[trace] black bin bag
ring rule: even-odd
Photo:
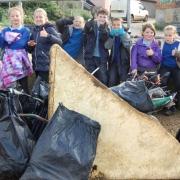
[[[32,135],[28,127],[24,121],[16,114],[17,103],[17,99],[14,95],[10,95],[4,94],[0,91],[0,110],[1,108],[0,117],[0,180],[18,180],[22,175],[25,169],[30,158],[34,143],[32,139]]]
[[[45,81],[42,80],[42,77],[38,76],[32,88],[32,95],[36,97],[38,97],[44,100],[48,99],[49,89],[49,84]]]
[[[150,98],[147,87],[146,88],[144,81],[142,80],[138,80],[140,81],[128,81],[124,82],[117,86],[112,87],[111,90],[119,96],[125,100],[131,105],[137,109],[142,112],[150,112],[154,110],[151,98]]]
[[[69,110],[61,104],[59,106],[52,118],[44,130],[39,139],[33,151],[28,167],[23,175],[20,180],[83,180],[87,180],[96,152],[97,140],[100,130],[100,125],[96,122],[79,113]]]

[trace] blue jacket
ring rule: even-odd
[[[147,56],[146,51],[149,47],[148,47],[144,44],[143,43],[143,38],[140,38],[132,48],[131,53],[131,70],[142,68],[147,69],[147,70],[152,68],[156,68],[160,63],[162,59],[161,50],[157,42],[154,39],[150,46],[150,48],[154,51],[154,55],[152,56]]]
[[[32,54],[32,57],[33,67],[35,71],[49,71],[50,60],[50,56],[49,53],[50,49],[53,44],[57,44],[61,45],[62,43],[62,41],[60,35],[52,24],[46,23],[45,25],[41,26],[35,26],[32,30],[30,39],[33,40],[35,40],[36,44],[34,48],[32,50],[31,48],[29,49]],[[43,28],[47,31],[48,35],[47,37],[40,37],[40,31],[44,30],[43,29]]]
[[[21,28],[13,29],[11,27],[7,27],[3,29],[0,35],[0,48],[8,48],[14,50],[23,49],[27,49],[27,43],[29,40],[30,36],[30,32],[28,28],[22,26]],[[13,42],[9,43],[5,40],[5,33],[7,32],[11,32],[18,33],[20,34],[19,39]]]
[[[172,50],[177,49],[178,49],[180,43],[179,41],[175,41],[171,44],[169,44],[165,42],[162,49],[162,57],[163,61],[162,59],[162,64],[160,65],[172,68],[176,68],[178,67],[177,65],[176,58],[177,58],[176,56],[172,56]]]
[[[107,61],[109,56],[108,48],[107,50],[105,47],[105,43],[107,40],[109,36],[109,29],[107,25],[103,25],[99,27],[99,29],[97,26],[97,25],[96,21],[92,20],[85,24],[84,33],[84,45],[85,51],[84,55],[85,59],[88,59],[93,57],[94,50],[96,45],[97,29],[99,30],[99,46],[100,56],[102,60],[103,61]]]

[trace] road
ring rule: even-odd
[[[131,35],[134,36],[138,36],[136,35],[141,36],[142,25],[146,23],[147,22],[140,21],[135,22],[131,23],[130,29],[131,31]],[[161,31],[157,31],[156,34],[158,36],[163,36],[163,32]],[[147,23],[151,23],[154,24],[155,23],[155,19],[149,19]],[[124,24],[127,26],[127,25],[125,22]]]

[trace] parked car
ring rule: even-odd
[[[147,21],[149,16],[149,12],[145,8],[141,2],[137,0],[131,0],[130,3],[130,11],[131,19],[132,21],[139,20]],[[126,1],[122,0],[112,0],[111,2],[110,13],[111,17],[120,17],[126,20],[127,18],[128,11],[128,7],[127,0]]]

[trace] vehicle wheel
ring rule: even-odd
[[[135,16],[131,15],[131,22],[134,22],[134,17]]]
[[[146,22],[148,21],[148,16],[146,15],[143,21]]]

